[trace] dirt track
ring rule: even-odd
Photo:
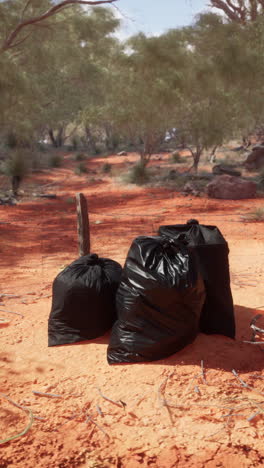
[[[264,319],[263,273],[264,269],[264,223],[241,223],[240,216],[255,207],[263,205],[263,200],[226,201],[187,197],[165,189],[127,187],[115,184],[111,179],[100,174],[78,176],[74,174],[71,162],[67,160],[64,168],[34,176],[31,182],[41,184],[54,183],[45,190],[58,194],[57,200],[29,199],[14,207],[0,206],[1,256],[1,294],[10,294],[18,297],[2,296],[0,302],[0,316],[10,321],[9,325],[0,327],[1,341],[0,361],[1,381],[1,392],[23,406],[31,409],[36,418],[26,435],[0,447],[0,468],[12,467],[102,467],[136,468],[140,466],[196,468],[231,467],[264,467],[263,419],[264,383],[263,365],[264,354],[259,347],[242,343],[251,337],[249,325],[251,318],[261,311]],[[86,195],[89,202],[92,244],[92,251],[123,263],[132,240],[138,235],[155,233],[159,225],[185,222],[188,218],[198,218],[201,223],[217,225],[229,242],[233,295],[236,306],[237,334],[236,341],[220,336],[199,335],[193,344],[167,359],[148,364],[136,364],[110,367],[106,361],[107,335],[92,342],[54,348],[47,348],[47,321],[50,310],[52,280],[61,269],[77,257],[75,206],[71,199],[79,190]],[[4,439],[22,431],[28,422],[29,416],[1,396],[0,438]],[[117,167],[134,160],[134,155],[127,157],[110,157],[106,160]],[[101,397],[98,388],[110,399],[127,403],[124,408],[117,406]],[[244,388],[232,373],[233,368],[252,389]],[[88,167],[96,171],[103,162],[99,159],[89,161]],[[54,393],[61,398],[39,396],[32,391]],[[201,361],[204,361],[205,374],[201,376]],[[8,313],[3,310],[15,311],[23,316]]]

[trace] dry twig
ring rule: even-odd
[[[51,393],[47,393],[36,391],[32,391],[32,393],[38,396],[46,397],[55,398],[64,398],[60,395],[53,394]]]
[[[23,319],[24,317],[24,315],[20,313],[6,310],[4,309],[0,309],[0,311],[12,314],[18,315],[22,317]]]
[[[100,426],[97,424],[91,416],[88,416],[87,420],[86,421],[87,424],[90,420],[100,431],[102,431],[108,439],[110,439],[110,437],[108,433]]]
[[[254,389],[255,388],[250,386],[242,379],[241,378],[233,368],[232,372],[233,374],[240,383],[242,386],[243,387],[248,389],[260,395],[264,395],[264,393],[262,392],[260,392]]]
[[[4,444],[16,439],[26,434],[30,429],[32,425],[34,420],[34,416],[32,412],[29,408],[24,407],[20,405],[11,399],[11,398],[4,394],[0,393],[0,396],[6,399],[7,400],[16,407],[23,410],[25,412],[29,414],[29,421],[27,425],[24,430],[19,433],[15,435],[2,440],[0,440],[0,444]]]
[[[107,401],[108,401],[116,406],[124,408],[125,404],[126,405],[123,401],[119,400],[120,401],[115,401],[102,394],[101,390],[97,386],[97,389],[101,397],[105,399]]]
[[[206,379],[204,367],[204,362],[205,361],[201,360],[201,376],[203,381],[206,385],[208,384]]]

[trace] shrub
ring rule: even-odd
[[[82,153],[78,153],[79,154],[76,154],[74,159],[76,160],[74,161],[84,161],[86,159],[86,155]]]
[[[67,204],[74,204],[76,201],[73,197],[69,197],[65,200]]]
[[[49,159],[49,166],[53,168],[56,168],[61,167],[63,159],[61,155],[57,154],[52,154]]]
[[[78,175],[80,175],[88,172],[88,171],[84,163],[82,161],[75,169],[75,173]]]
[[[241,220],[249,222],[264,222],[264,207],[259,207],[261,208],[256,208],[256,209],[251,211],[246,214],[241,216]]]
[[[110,173],[112,168],[112,165],[108,163],[104,163],[106,164],[103,164],[102,168],[102,172],[106,174]]]
[[[29,169],[30,165],[29,160],[30,162],[29,154],[22,149],[18,149],[13,151],[8,158],[4,163],[4,173],[11,178],[13,196],[16,197],[19,195],[19,189],[22,181]]]
[[[18,176],[22,178],[26,175],[29,169],[29,161],[30,157],[29,153],[24,150],[20,149],[21,150],[14,150],[10,155],[3,165],[3,172],[7,175],[12,177],[14,176]]]
[[[149,178],[149,176],[146,167],[140,162],[133,166],[130,171],[126,174],[125,181],[129,183],[138,185],[142,185],[148,182]]]
[[[175,151],[175,153],[174,151],[171,155],[171,162],[174,163],[182,163],[183,161],[181,156],[180,153]]]

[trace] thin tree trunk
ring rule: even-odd
[[[89,127],[87,126],[86,125],[85,129],[88,145],[89,146],[91,151],[95,154],[96,152],[96,145],[95,140]]]
[[[57,147],[62,147],[63,145],[63,139],[64,127],[62,126],[60,126],[57,135]]]
[[[57,142],[52,129],[49,129],[48,132],[50,139],[54,147],[57,148]]]
[[[13,176],[12,177],[12,182],[11,180],[12,186],[12,190],[14,197],[16,197],[18,196],[18,192],[20,185],[22,181],[22,177],[17,175]]]
[[[203,148],[197,145],[195,153],[191,148],[188,148],[191,152],[193,159],[193,164],[190,168],[189,171],[193,171],[195,175],[196,174],[198,173],[198,167],[203,150]]]
[[[218,145],[216,145],[214,146],[209,158],[210,163],[214,164],[213,163],[215,162],[216,156],[216,151],[218,147]]]

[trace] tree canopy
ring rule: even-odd
[[[15,135],[17,140],[38,140],[49,135],[54,145],[61,145],[78,126],[91,151],[96,151],[97,141],[113,149],[121,142],[134,145],[140,153],[142,162],[146,165],[153,152],[157,151],[167,132],[173,131],[178,143],[183,142],[192,150],[195,171],[203,150],[219,145],[231,137],[245,135],[264,121],[262,101],[264,77],[264,18],[259,4],[257,19],[242,24],[214,13],[203,14],[189,27],[173,29],[157,37],[148,37],[141,32],[122,44],[115,35],[119,22],[112,9],[101,6],[84,9],[81,2],[57,2],[55,6],[62,6],[52,15],[43,19],[44,11],[53,11],[55,4],[50,0],[8,0],[0,3],[0,19],[1,43],[3,44],[20,23],[30,18],[42,18],[37,24],[29,26],[30,36],[26,37],[21,31],[0,56],[1,75],[0,80],[0,118],[2,138],[11,133]],[[242,2],[238,5],[250,8],[251,2]],[[225,2],[230,7],[236,2]]]

